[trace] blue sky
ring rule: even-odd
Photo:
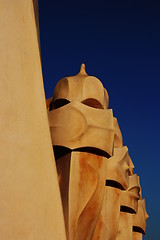
[[[128,146],[130,155],[135,165],[135,172],[139,174],[144,197],[146,198],[147,209],[150,217],[147,223],[147,234],[144,240],[160,240],[159,223],[160,210],[159,206],[160,198],[160,189],[159,185],[160,167],[159,153],[160,145],[160,113],[159,111],[160,97],[160,2],[158,1],[121,1],[100,1],[95,3],[92,1],[58,1],[60,2],[39,0],[41,42],[42,64],[45,90],[47,98],[51,97],[55,86],[59,79],[63,77],[78,74],[81,63],[86,63],[86,70],[89,75],[93,75],[99,78],[108,91],[110,99],[109,107],[113,109],[114,116],[118,118],[119,124],[123,135],[124,145]]]

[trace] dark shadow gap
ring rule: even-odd
[[[141,228],[137,226],[133,226],[133,232],[138,232],[144,235],[145,235],[145,233],[142,228]]]
[[[110,155],[104,151],[97,148],[91,147],[87,147],[77,148],[72,150],[69,148],[63,146],[55,145],[53,147],[55,158],[56,159],[57,159],[64,156],[65,155],[72,152],[72,151],[74,152],[78,151],[76,152],[82,152],[91,153],[96,155],[101,156],[108,158],[110,158]]]
[[[58,99],[54,101],[52,100],[49,106],[49,111],[51,111],[55,109],[59,108],[70,103],[70,101],[66,99]]]
[[[68,147],[58,146],[53,146],[54,153],[55,157],[55,161],[56,160],[70,153],[71,153],[71,149],[67,148]]]
[[[115,188],[117,188],[121,190],[124,190],[123,186],[118,182],[113,180],[108,180],[107,178],[106,183],[105,185],[108,186]]]
[[[136,213],[135,210],[132,209],[132,208],[125,206],[121,206],[120,209],[121,212],[124,212],[134,214]]]
[[[104,108],[100,102],[96,99],[92,98],[89,98],[84,100],[80,103],[84,103],[83,104],[88,106],[91,107],[100,109],[104,109]]]
[[[85,152],[94,154],[108,158],[110,158],[110,155],[106,152],[100,149],[94,147],[90,147],[86,146],[88,147],[83,147],[74,149],[71,151],[74,151]]]

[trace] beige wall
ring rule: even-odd
[[[40,53],[41,55],[40,41],[40,36],[39,21],[39,15],[38,4],[38,0],[33,0],[34,11],[35,15],[35,19],[37,31],[38,42],[39,46]]]
[[[50,136],[46,111],[42,77],[40,60],[35,22],[35,19],[32,0],[0,0],[0,133],[0,229],[0,239],[5,240],[42,240],[65,239],[65,234],[60,197],[55,165]]]

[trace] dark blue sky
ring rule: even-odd
[[[117,118],[123,135],[124,145],[128,146],[130,155],[135,165],[135,171],[139,174],[143,192],[143,195],[146,199],[147,209],[150,216],[147,226],[147,236],[143,239],[150,240],[160,240],[159,222],[160,210],[159,204],[160,202],[160,162],[159,158],[160,140],[160,111],[159,113],[160,96],[159,92],[160,86],[160,1],[150,1],[150,4],[145,1],[107,1],[103,2],[83,1],[49,1],[39,0],[40,22],[41,43],[42,63],[45,89],[47,98],[51,97],[54,88],[57,81],[63,77],[77,74],[83,61],[86,65],[86,70],[89,75],[93,75],[99,78],[107,89],[110,97],[110,107]]]

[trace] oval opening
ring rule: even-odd
[[[92,98],[89,98],[82,101],[83,104],[88,106],[91,107],[100,109],[104,109],[104,108],[100,102],[96,99]]]
[[[66,104],[70,103],[70,101],[66,99],[59,99],[55,100],[53,103],[53,100],[50,104],[49,111],[62,107],[65,105],[68,105]]]

